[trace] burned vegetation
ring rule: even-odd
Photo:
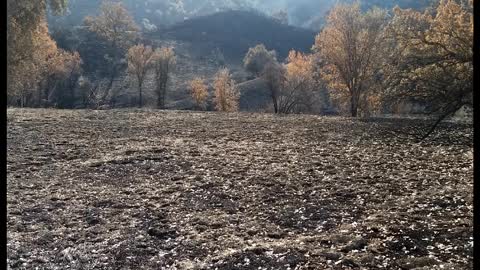
[[[287,269],[473,269],[473,138],[471,110],[473,106],[473,0],[412,1],[342,0],[231,1],[221,0],[94,0],[7,0],[7,81],[6,96],[8,124],[7,195],[8,269]]]
[[[473,178],[472,129],[470,125],[443,123],[429,139],[418,144],[413,136],[391,136],[392,132],[413,130],[429,123],[421,120],[372,120],[368,122],[340,117],[288,116],[242,113],[225,113],[134,110],[74,111],[11,109],[8,113],[8,264],[11,269],[238,269],[471,269],[473,260],[472,193]]]

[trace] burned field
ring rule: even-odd
[[[473,231],[473,163],[472,130],[470,126],[445,124],[425,142],[417,143],[407,134],[426,124],[418,120],[376,120],[368,121],[310,116],[276,116],[264,114],[235,114],[122,110],[94,111],[8,110],[8,194],[8,264],[11,269],[146,269],[472,269]]]

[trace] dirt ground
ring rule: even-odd
[[[326,269],[472,269],[473,257],[473,134],[470,125],[445,124],[425,142],[417,143],[408,134],[425,125],[421,120],[379,119],[366,121],[335,117],[301,116],[277,116],[266,114],[237,114],[122,110],[100,111],[76,111],[8,109],[8,226],[8,264],[11,269]]]

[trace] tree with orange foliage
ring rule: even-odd
[[[129,49],[127,54],[128,68],[128,72],[136,78],[139,96],[139,107],[142,107],[142,87],[146,76],[148,71],[152,66],[152,62],[154,58],[154,52],[150,46],[144,46],[143,44],[139,44],[134,46]]]
[[[48,33],[48,26],[45,19],[47,6],[56,14],[60,14],[66,7],[66,0],[40,0],[36,1],[24,0],[7,0],[7,101],[11,104],[17,104],[21,106],[27,106],[34,102],[34,92],[41,74],[40,70],[44,64],[46,60],[45,56],[57,48]],[[44,50],[50,52],[45,54]]]
[[[358,1],[352,4],[338,4],[332,9],[327,18],[327,23],[325,27],[319,35],[317,35],[313,49],[318,53],[320,58],[326,62],[323,70],[325,74],[324,78],[329,84],[330,88],[336,91],[341,96],[349,97],[350,101],[350,112],[352,117],[356,117],[358,113],[359,105],[361,99],[376,81],[377,75],[380,71],[382,59],[382,37],[383,29],[387,22],[387,15],[386,11],[374,8],[363,14],[360,8],[360,4]]]
[[[206,102],[208,97],[208,87],[205,83],[205,80],[201,78],[197,77],[190,82],[190,85],[191,95],[195,103],[197,108],[204,110],[205,110],[206,106]]]
[[[435,11],[422,13],[409,9],[405,10],[398,8],[394,8],[394,17],[385,32],[390,45],[390,53],[384,69],[385,77],[385,86],[390,96],[394,99],[415,98],[429,103],[428,112],[434,115],[437,119],[421,139],[424,139],[432,133],[440,122],[447,117],[452,115],[464,106],[473,107],[473,0],[441,0]]]
[[[229,112],[233,112],[238,111],[239,105],[239,98],[240,96],[238,90],[235,85],[235,83],[231,76],[230,72],[228,68],[224,68],[217,72],[215,77],[214,86],[215,91],[214,94],[214,99],[217,111]]]
[[[286,70],[281,93],[278,98],[278,109],[280,113],[288,114],[303,109],[309,109],[312,105],[312,96],[316,86],[314,78],[314,67],[313,56],[301,53],[294,50],[291,50],[287,59]]]

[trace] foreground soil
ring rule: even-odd
[[[369,121],[311,116],[276,116],[265,114],[236,114],[122,110],[94,111],[8,110],[8,221],[8,264],[11,269],[455,269],[472,269],[473,256],[473,154],[471,125],[444,124],[432,137],[421,143],[416,143],[411,135],[427,124],[419,120],[379,119]]]

